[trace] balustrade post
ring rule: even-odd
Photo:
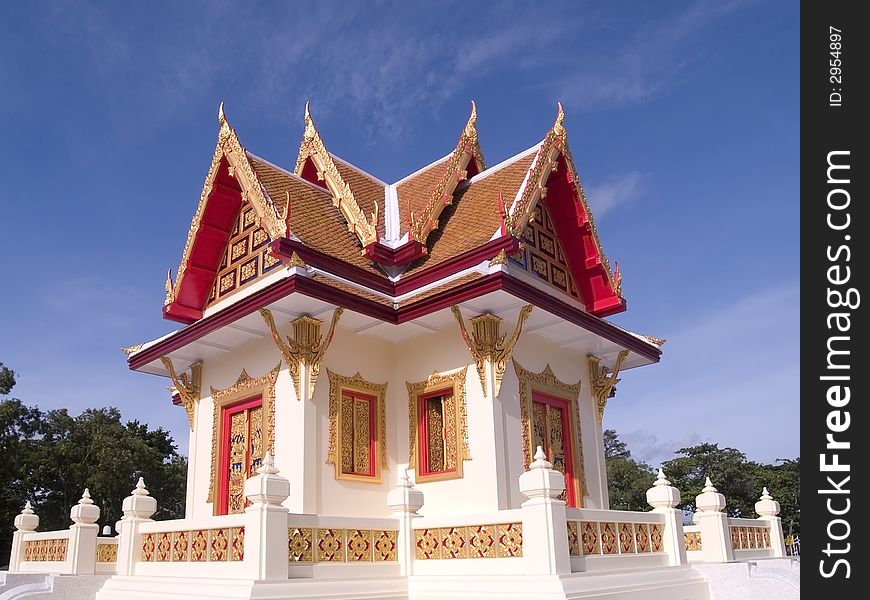
[[[257,580],[288,580],[288,509],[281,504],[289,497],[290,481],[278,475],[279,471],[275,466],[271,453],[267,452],[255,475],[245,482],[244,489],[246,497],[252,504],[245,509],[244,565],[249,576]]]
[[[387,505],[394,517],[399,520],[399,527],[397,537],[397,555],[400,567],[400,575],[405,576],[413,575],[413,562],[415,558],[415,535],[413,527],[413,520],[419,516],[418,512],[424,503],[423,493],[415,488],[409,478],[407,469],[400,469],[400,475],[396,487],[389,491],[387,495]]]
[[[529,469],[519,477],[519,487],[522,494],[528,498],[521,506],[522,510],[523,566],[526,575],[552,575],[569,574],[571,570],[567,533],[566,502],[557,499],[565,490],[564,475],[552,468],[552,464],[548,462],[542,448],[538,446],[533,462],[529,465]]]
[[[682,511],[676,508],[680,501],[680,495],[679,490],[671,485],[660,468],[655,482],[652,488],[648,489],[646,493],[647,501],[653,508],[653,512],[664,515],[665,520],[662,543],[665,551],[669,557],[669,565],[675,566],[686,564],[687,560],[682,523]]]
[[[133,575],[135,571],[135,566],[141,555],[142,537],[138,529],[142,523],[153,521],[150,517],[157,511],[157,501],[149,495],[142,477],[140,477],[135,488],[128,497],[124,499],[122,506],[122,518],[116,523],[115,528],[118,533],[117,575]]]
[[[24,552],[24,535],[35,531],[39,524],[39,517],[34,513],[30,501],[26,501],[21,513],[15,517],[14,522],[16,529],[13,536],[9,568],[10,573],[20,571],[21,562],[23,562]]]
[[[723,511],[726,505],[725,497],[713,485],[708,476],[701,494],[696,497],[696,510],[693,520],[698,526],[701,536],[701,554],[703,562],[714,562],[718,563],[734,561],[734,556],[730,533],[728,517]]]
[[[759,518],[768,522],[770,529],[770,540],[772,556],[777,557],[786,557],[786,551],[784,539],[784,534],[781,519],[778,515],[780,512],[780,504],[771,497],[765,486],[759,501],[755,503],[755,510]]]
[[[70,528],[68,563],[70,568],[70,574],[94,574],[96,565],[96,547],[99,527],[96,523],[100,515],[100,508],[94,504],[86,487],[78,503],[70,509],[70,518],[73,522]]]

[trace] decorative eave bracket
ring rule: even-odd
[[[325,340],[320,332],[322,321],[306,315],[300,316],[292,321],[294,333],[293,337],[287,336],[285,342],[278,330],[271,312],[267,309],[261,308],[260,313],[271,331],[274,342],[287,362],[296,393],[297,399],[312,399],[321,364],[334,335],[335,329],[343,311],[343,307],[337,307],[334,312],[328,333]]]
[[[339,208],[347,223],[348,230],[355,234],[364,248],[378,241],[377,225],[379,219],[377,202],[370,219],[366,217],[356,200],[350,187],[341,175],[332,158],[329,154],[310,114],[309,103],[305,105],[305,127],[294,172],[301,177],[306,161],[310,158],[316,168],[318,179],[323,180],[333,197],[333,205]]]
[[[179,377],[169,356],[163,356],[161,361],[167,370],[173,385],[167,389],[174,395],[176,392],[180,398],[188,417],[191,431],[193,431],[195,424],[195,411],[201,395],[202,375],[203,361],[198,361],[192,364],[190,368],[190,375],[184,371]]]
[[[609,399],[615,395],[616,390],[615,386],[620,380],[618,376],[624,361],[629,354],[629,350],[623,350],[618,353],[613,370],[600,364],[600,359],[593,355],[588,355],[587,360],[589,369],[590,383],[593,397],[596,405],[599,426],[603,423],[604,410]]]
[[[521,309],[516,326],[510,338],[506,340],[506,334],[500,334],[501,317],[491,314],[483,314],[471,318],[472,333],[468,331],[458,306],[452,305],[451,310],[459,326],[461,335],[475,363],[483,391],[492,398],[498,397],[508,361],[511,359],[513,350],[521,334],[523,325],[532,311],[532,305],[526,305]],[[488,374],[487,365],[491,368],[492,374]]]

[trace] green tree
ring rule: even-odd
[[[0,361],[0,395],[8,395],[16,383],[13,371],[4,366],[5,365]]]
[[[619,439],[615,430],[609,429],[603,432],[609,496],[611,509],[618,510],[647,511],[649,507],[646,501],[646,492],[655,477],[652,468],[644,462],[633,460],[626,444]]]

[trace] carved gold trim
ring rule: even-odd
[[[167,273],[165,305],[171,304],[175,299],[177,291],[183,280],[192,248],[222,159],[226,157],[230,167],[230,173],[235,177],[239,184],[243,201],[250,202],[257,216],[257,222],[269,236],[272,241],[286,234],[286,225],[259,180],[235,132],[228,123],[221,103],[218,117],[219,129],[215,151],[201,193],[200,199],[189,229],[182,257],[177,272],[174,285],[171,279],[171,273]]]
[[[318,178],[324,181],[333,196],[333,205],[339,208],[348,225],[348,230],[355,234],[363,247],[377,242],[378,208],[377,202],[370,220],[366,217],[356,200],[350,187],[342,177],[313,122],[309,108],[309,103],[305,105],[305,128],[294,170],[296,174],[301,176],[306,160],[311,158],[317,170]]]
[[[287,264],[288,267],[307,268],[306,264],[299,256],[295,251],[293,251],[290,258],[289,262]]]
[[[598,423],[602,424],[605,409],[608,399],[615,394],[615,386],[620,381],[618,375],[624,361],[628,357],[629,350],[621,350],[617,356],[613,370],[600,365],[600,359],[591,354],[587,356],[592,394],[596,404]]]
[[[139,343],[129,347],[122,347],[121,350],[125,355],[129,356],[138,351],[142,348],[144,344]]]
[[[608,259],[603,251],[595,224],[567,142],[567,133],[564,128],[564,112],[560,103],[558,103],[557,117],[552,128],[545,137],[533,161],[522,195],[506,221],[509,233],[518,238],[531,217],[540,198],[546,196],[546,182],[552,172],[556,170],[558,156],[562,153],[573,178],[582,209],[589,222],[595,246],[605,268],[610,286],[619,298],[623,299],[621,272],[613,273]]]
[[[532,434],[532,398],[535,391],[564,400],[569,404],[569,413],[574,462],[575,482],[566,482],[566,486],[573,484],[578,504],[578,508],[582,506],[587,490],[583,454],[582,434],[580,426],[579,397],[581,389],[581,380],[572,385],[558,379],[548,364],[541,373],[534,373],[523,368],[516,360],[511,358],[519,383],[519,389],[521,416],[521,427],[524,461],[525,466],[532,464],[534,452]]]
[[[501,317],[491,314],[483,314],[470,318],[473,334],[467,331],[462,315],[457,305],[452,305],[451,310],[459,326],[462,337],[474,360],[484,394],[493,397],[498,397],[508,361],[522,331],[522,327],[532,311],[532,305],[525,305],[520,311],[514,331],[510,338],[506,340],[506,336],[500,333]],[[492,364],[494,372],[494,390],[488,390],[485,364],[487,360]]]
[[[216,510],[217,505],[215,501],[216,487],[216,476],[220,459],[219,450],[221,434],[220,417],[222,411],[225,407],[254,396],[261,395],[263,412],[266,416],[265,423],[266,450],[274,455],[275,433],[275,385],[280,369],[280,363],[262,377],[253,378],[243,369],[235,383],[229,387],[224,389],[210,388],[213,405],[213,416],[211,462],[211,470],[208,497],[208,502],[213,502]]]
[[[381,468],[388,468],[388,459],[386,441],[386,415],[385,398],[387,383],[377,384],[364,379],[358,371],[353,377],[342,376],[327,369],[327,373],[330,385],[329,406],[329,430],[327,458],[326,463],[334,465],[336,479],[353,480],[371,482],[381,482]],[[374,477],[342,472],[341,463],[338,453],[338,440],[342,439],[342,429],[344,425],[342,421],[340,408],[342,394],[345,390],[358,392],[376,398],[376,432],[375,473]]]
[[[170,392],[175,392],[179,394],[188,417],[191,431],[194,431],[195,421],[195,411],[200,399],[202,375],[203,361],[197,361],[190,366],[190,376],[185,372],[178,376],[171,360],[168,356],[163,356],[161,361],[167,370],[173,385],[169,388]]]
[[[321,363],[334,335],[336,326],[343,312],[343,308],[339,306],[335,309],[327,336],[325,341],[320,333],[320,328],[323,322],[318,319],[305,315],[298,317],[292,321],[294,337],[286,336],[286,343],[278,331],[272,313],[267,309],[261,307],[260,312],[271,331],[274,342],[287,362],[296,393],[297,399],[301,400],[303,396],[302,383],[304,371],[307,385],[307,400],[312,398]]]
[[[467,178],[467,166],[472,158],[476,159],[482,170],[486,168],[476,129],[477,111],[473,100],[471,113],[443,174],[430,199],[419,218],[411,211],[410,216],[410,233],[413,240],[424,245],[431,231],[438,228],[438,220],[445,207],[452,204],[454,192],[459,183]]]
[[[441,373],[435,372],[426,380],[419,382],[406,382],[409,398],[408,404],[409,412],[409,464],[416,472],[416,481],[421,482],[463,478],[463,461],[471,459],[469,448],[465,386],[467,366],[456,371],[448,373]],[[420,475],[421,470],[418,461],[420,453],[417,448],[417,431],[418,419],[417,408],[419,396],[444,389],[452,386],[456,407],[455,413],[457,438],[455,442],[455,448],[448,448],[447,452],[455,452],[456,469],[454,473],[441,473],[433,475]]]

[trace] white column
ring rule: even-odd
[[[256,475],[246,480],[244,488],[246,497],[252,504],[245,509],[245,528],[244,565],[249,577],[258,580],[288,580],[288,509],[280,504],[289,497],[290,483],[286,478],[279,476],[271,453],[267,452]]]
[[[728,517],[723,511],[726,505],[725,497],[714,486],[708,476],[701,494],[696,497],[696,511],[693,520],[697,524],[701,534],[702,558],[703,562],[729,562],[734,560]]]
[[[135,565],[141,554],[141,546],[142,542],[139,527],[141,523],[153,521],[150,517],[157,511],[157,502],[149,493],[145,486],[143,478],[140,477],[135,488],[128,497],[124,499],[122,506],[122,518],[116,524],[115,528],[118,533],[117,570],[117,575],[133,575],[135,571]]]
[[[786,557],[786,551],[781,518],[777,516],[780,511],[780,504],[771,497],[766,487],[764,487],[762,495],[759,501],[755,503],[755,510],[759,515],[760,519],[766,520],[769,524],[770,528],[770,537],[772,556],[777,557]]]
[[[687,559],[683,535],[682,518],[682,511],[676,508],[680,501],[680,494],[677,488],[671,486],[660,467],[655,483],[652,488],[648,489],[646,495],[647,501],[653,508],[653,512],[664,515],[665,521],[663,535],[663,548],[669,556],[669,564],[673,566],[687,564]]]
[[[401,469],[399,478],[396,487],[389,491],[387,495],[387,505],[393,516],[399,520],[399,526],[397,544],[397,552],[401,576],[408,576],[413,574],[413,563],[415,556],[415,536],[413,526],[413,519],[419,516],[418,511],[423,506],[424,500],[423,493],[415,488],[409,479],[407,469]]]
[[[16,530],[13,534],[11,553],[9,567],[9,572],[15,572],[20,570],[21,563],[23,560],[24,538],[25,534],[35,531],[39,524],[39,517],[33,512],[31,502],[27,500],[21,513],[15,517],[14,522]]]
[[[94,504],[86,487],[78,503],[70,509],[70,519],[74,522],[70,527],[69,549],[68,560],[71,574],[94,574],[96,563],[96,549],[99,526],[95,524],[100,515],[100,508]]]
[[[567,535],[566,503],[557,499],[565,489],[564,475],[552,468],[552,464],[547,461],[541,446],[538,446],[533,462],[529,465],[529,469],[519,477],[520,492],[529,499],[521,504],[522,512],[523,560],[524,573],[528,575],[551,575],[566,574],[571,572]]]

